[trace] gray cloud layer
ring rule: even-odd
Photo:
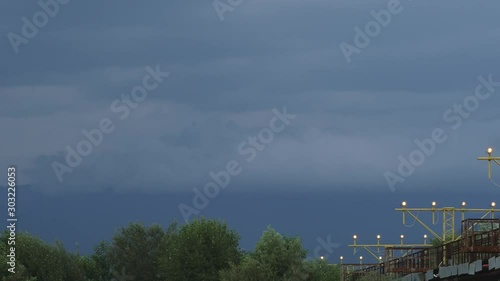
[[[21,34],[22,16],[29,18],[41,8],[35,3],[4,2],[0,10],[2,40],[0,47],[2,66],[0,70],[0,128],[0,151],[4,165],[16,163],[24,173],[20,180],[48,191],[105,189],[128,190],[134,189],[179,191],[201,186],[209,180],[208,172],[221,170],[230,159],[244,160],[237,150],[238,144],[268,125],[272,109],[285,107],[298,117],[233,181],[234,186],[272,188],[378,188],[388,190],[383,174],[387,170],[396,171],[400,154],[406,157],[415,148],[414,139],[430,138],[433,128],[442,127],[449,137],[400,188],[426,189],[438,184],[468,188],[473,183],[484,182],[485,164],[474,160],[487,146],[500,144],[499,121],[500,87],[455,131],[443,120],[442,113],[474,92],[479,77],[493,73],[493,81],[500,81],[499,56],[500,28],[497,12],[500,5],[497,1],[470,2],[466,1],[401,1],[403,9],[369,46],[347,63],[338,46],[343,41],[352,44],[355,26],[363,27],[372,18],[369,11],[385,9],[388,1],[252,1],[246,0],[221,22],[210,1],[199,2],[171,1],[124,2],[120,1],[92,2],[72,1],[60,7],[59,13],[15,54],[7,38],[9,32]],[[66,174],[63,183],[58,182],[50,163],[63,160],[67,144],[73,147],[83,138],[81,130],[97,128],[100,120],[107,117],[116,121],[116,129],[70,174]],[[158,65],[172,74],[121,122],[110,109],[110,104],[143,80],[146,65]]]

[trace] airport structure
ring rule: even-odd
[[[402,213],[403,223],[409,218],[420,224],[430,235],[424,235],[422,244],[404,244],[404,235],[400,235],[400,243],[390,244],[381,244],[381,235],[376,236],[376,244],[361,244],[359,235],[353,235],[353,244],[348,245],[354,249],[354,254],[359,249],[366,251],[368,257],[376,262],[368,263],[359,255],[359,263],[349,264],[343,262],[343,257],[340,257],[341,281],[390,281],[394,280],[411,281],[464,281],[468,280],[481,281],[500,281],[500,219],[494,217],[500,209],[496,209],[496,202],[490,202],[488,208],[470,208],[464,200],[459,207],[439,207],[437,202],[432,202],[429,207],[421,208],[410,208],[409,203],[403,201],[400,207],[394,210]],[[488,178],[496,185],[491,176],[491,166],[492,162],[500,165],[500,157],[492,157],[493,149],[487,148],[487,157],[478,157],[478,160],[488,161]],[[433,230],[424,220],[418,216],[422,213],[429,213],[434,226],[437,222],[436,216],[441,218],[442,229],[439,233]],[[457,218],[461,219],[457,224]]]

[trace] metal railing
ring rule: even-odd
[[[468,227],[464,230],[471,230],[464,233],[461,239],[452,242],[411,253],[405,255],[385,262],[378,265],[366,267],[358,270],[346,273],[344,281],[356,281],[367,275],[389,275],[393,277],[401,277],[412,273],[421,272],[425,272],[439,268],[441,266],[455,265],[473,262],[479,260],[486,260],[496,255],[500,254],[500,229],[496,229],[480,232]],[[470,224],[470,221],[465,220],[462,224]],[[474,223],[479,223],[480,220],[474,220]]]

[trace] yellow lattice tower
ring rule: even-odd
[[[460,235],[455,235],[455,220],[457,212],[461,212],[461,218],[464,220],[466,213],[483,213],[481,219],[488,217],[494,218],[494,213],[500,211],[499,209],[495,209],[496,203],[492,201],[490,209],[472,209],[466,207],[466,202],[462,202],[461,208],[447,207],[438,208],[435,201],[431,203],[431,208],[408,208],[406,200],[401,204],[401,208],[396,208],[395,211],[401,211],[403,216],[403,224],[406,224],[406,215],[408,215],[425,228],[430,234],[443,243],[454,241],[460,239]],[[432,223],[433,225],[437,224],[436,214],[442,214],[442,233],[438,234],[418,217],[415,213],[420,213],[422,212],[431,212],[432,216]]]
[[[447,207],[443,208],[443,241],[446,241],[447,237],[449,237],[451,241],[455,240],[455,208],[445,208]]]

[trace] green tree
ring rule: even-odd
[[[307,262],[308,277],[307,281],[340,281],[340,269],[338,265],[329,264],[324,260],[314,260]]]
[[[279,278],[282,279],[286,276],[284,275],[291,276],[301,275],[304,270],[304,266],[303,262],[307,254],[307,250],[303,249],[300,239],[297,237],[287,237],[283,236],[270,227],[268,227],[256,245],[253,257],[260,262],[270,267],[271,271]]]
[[[160,264],[160,276],[167,281],[195,281],[199,280],[210,281],[219,281],[219,271],[228,268],[232,264],[238,264],[241,256],[238,248],[239,240],[239,236],[235,231],[228,229],[226,223],[216,220],[207,220],[202,217],[180,227],[175,223],[170,225],[164,238],[161,245]]]
[[[481,232],[486,232],[494,230],[499,228],[499,224],[498,223],[488,222],[481,222],[476,224],[476,231]]]
[[[1,252],[0,261],[0,273],[2,278],[9,275],[8,269],[9,267],[7,263],[8,261],[7,254],[9,254],[8,248],[9,250],[10,246],[7,245],[8,237],[8,232],[7,230],[3,232],[2,233],[0,237],[0,254]]]
[[[64,273],[64,280],[80,281],[84,281],[86,280],[85,276],[86,274],[82,266],[81,257],[77,254],[71,253],[66,250],[63,245],[61,241],[56,241],[55,246],[56,259],[58,260],[59,264],[62,268]]]
[[[65,273],[58,254],[58,249],[45,243],[44,241],[27,233],[17,233],[16,238],[16,267],[20,267],[21,271],[16,276],[25,278],[36,277],[38,281],[64,281]]]
[[[235,264],[229,269],[221,272],[221,281],[228,281],[244,280],[249,281],[260,280],[281,281],[303,281],[308,279],[309,273],[306,262],[304,262],[307,252],[302,246],[301,241],[296,237],[284,237],[269,226],[256,245],[254,252],[247,255],[243,260],[241,264]]]
[[[67,252],[61,242],[56,242],[55,245],[50,245],[38,238],[33,236],[28,233],[17,233],[15,243],[16,255],[16,265],[15,274],[8,272],[2,272],[2,280],[9,281],[24,281],[28,280],[33,281],[85,281],[85,275],[78,256]],[[3,245],[8,245],[5,247],[11,247],[7,244],[9,233],[3,233],[0,239]]]
[[[101,245],[102,248],[97,250],[105,252],[94,256],[101,271],[105,269],[101,268],[109,263],[113,275],[125,273],[126,275],[141,281],[150,281],[159,280],[158,275],[158,262],[160,243],[164,235],[163,229],[158,225],[153,225],[147,228],[143,224],[135,223],[131,223],[127,227],[123,227],[115,234],[109,247],[105,245]]]
[[[110,257],[110,243],[102,241],[94,247],[94,251],[92,255],[88,256],[84,256],[80,258],[81,267],[85,273],[86,279],[94,281],[105,281],[112,280],[113,277],[110,270],[111,266]]]
[[[249,255],[244,257],[239,265],[234,265],[230,268],[220,272],[220,280],[223,281],[277,281],[279,280],[271,269],[271,268],[263,264],[259,261]]]

